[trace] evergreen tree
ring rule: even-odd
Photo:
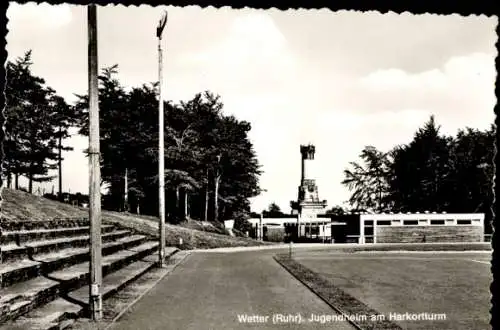
[[[351,168],[344,170],[344,179],[341,183],[348,187],[349,191],[353,191],[348,203],[358,209],[366,209],[375,210],[379,212],[384,211],[388,207],[387,196],[389,187],[387,182],[387,178],[389,171],[389,167],[388,154],[381,152],[372,146],[366,146],[361,152],[360,157],[363,163],[350,162]]]
[[[33,75],[31,71],[32,62],[30,50],[25,55],[12,62],[7,62],[6,108],[4,113],[7,119],[6,128],[6,142],[4,146],[6,154],[4,163],[9,183],[14,175],[16,189],[20,188],[17,181],[20,175],[26,176],[29,182],[28,191],[33,192],[33,182],[51,181],[54,177],[49,175],[49,171],[56,168],[58,156],[56,152],[58,138],[54,124],[58,112],[51,102],[55,95],[53,90],[45,86],[45,81],[41,78]]]
[[[413,140],[408,145],[400,147],[394,150],[394,160],[392,164],[391,178],[389,183],[395,210],[404,212],[431,211],[441,212],[447,210],[449,205],[447,194],[450,183],[452,166],[451,153],[451,146],[452,138],[439,135],[439,129],[432,115],[427,123],[416,132]]]
[[[51,89],[49,99],[49,105],[54,113],[54,117],[52,119],[52,125],[56,128],[54,137],[57,139],[57,144],[56,151],[57,149],[58,185],[58,194],[60,201],[62,197],[62,184],[63,180],[62,173],[62,163],[63,159],[62,154],[63,151],[73,151],[72,147],[63,145],[63,140],[68,138],[71,136],[69,130],[70,128],[75,126],[77,118],[76,113],[71,106],[68,105],[63,98],[55,94]]]

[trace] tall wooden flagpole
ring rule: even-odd
[[[102,299],[101,290],[102,286],[101,241],[101,206],[100,183],[100,153],[98,93],[98,62],[97,39],[97,18],[96,5],[91,3],[88,7],[88,72],[89,94],[89,198],[90,240],[91,247],[90,250],[90,261],[89,302],[91,320],[98,321],[102,319]]]

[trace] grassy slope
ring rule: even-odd
[[[5,219],[14,220],[23,220],[27,219],[36,220],[45,220],[55,218],[65,218],[88,217],[88,209],[74,207],[68,204],[61,203],[36,196],[25,192],[4,188],[2,191],[2,200],[0,210],[0,216]],[[196,221],[189,221],[191,222],[179,226],[167,224],[166,229],[167,245],[177,246],[179,242],[179,237],[183,239],[183,245],[179,247],[185,249],[202,248],[209,248],[239,246],[250,246],[266,244],[251,239],[238,237],[231,237],[224,234],[226,230],[208,223],[203,223]],[[140,216],[117,212],[103,211],[102,214],[103,221],[113,222],[148,234],[157,236],[158,232],[158,218],[147,216]],[[203,231],[199,230],[192,228],[203,228]]]

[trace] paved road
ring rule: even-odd
[[[112,328],[117,330],[158,329],[191,329],[195,330],[214,329],[313,329],[321,328],[336,329],[353,329],[346,321],[332,321],[325,323],[307,321],[313,313],[317,316],[337,315],[330,307],[300,283],[271,258],[276,251],[253,251],[251,252],[223,253],[194,253],[189,257],[126,313]],[[241,319],[245,316],[249,317],[258,316],[245,322]],[[272,321],[278,315],[282,316],[276,324]],[[300,315],[301,321],[299,324],[296,315]]]

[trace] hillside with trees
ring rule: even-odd
[[[169,221],[176,222],[189,218],[208,220],[224,220],[250,211],[249,199],[261,193],[258,183],[260,168],[251,142],[248,137],[251,124],[223,114],[223,104],[220,97],[207,91],[195,95],[193,99],[177,103],[165,101],[165,159],[166,213]],[[100,143],[101,159],[101,179],[108,192],[103,198],[103,208],[113,211],[123,211],[154,216],[158,215],[158,83],[147,84],[127,90],[117,78],[118,64],[100,71],[99,80]],[[24,57],[8,63],[7,96],[7,108],[5,114],[7,118],[4,168],[9,187],[19,188],[18,179],[22,175],[30,181],[28,191],[32,193],[32,182],[52,181],[56,177],[48,175],[49,171],[62,166],[61,151],[69,149],[61,142],[69,136],[69,127],[77,127],[80,134],[88,136],[88,95],[78,95],[78,101],[73,105],[68,105],[48,87],[43,79],[33,75],[31,71],[31,52],[27,52]]]

